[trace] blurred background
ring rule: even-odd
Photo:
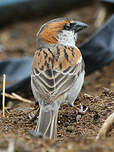
[[[90,28],[79,36],[78,45],[86,39],[96,30],[95,23],[95,22],[97,18],[99,7],[99,3],[92,0],[86,0],[86,4],[84,0],[67,0],[69,1],[61,0],[63,1],[57,0],[5,0],[1,0],[0,3],[0,55],[0,59],[4,59],[12,57],[33,56],[34,53],[36,48],[36,34],[39,30],[40,26],[49,20],[60,17],[64,17],[64,16],[73,18],[73,19],[82,21],[88,24]]]

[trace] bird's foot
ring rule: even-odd
[[[80,108],[78,113],[83,114],[85,114],[87,112],[88,108],[87,106],[83,105],[80,103],[80,107],[82,108]]]
[[[84,105],[83,106],[80,102],[80,109],[78,109],[78,113],[77,114],[76,119],[77,123],[81,118],[83,114],[84,115],[88,110],[88,107]]]

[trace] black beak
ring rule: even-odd
[[[88,27],[88,25],[82,22],[76,21],[77,22],[73,23],[75,25],[71,28],[76,32],[78,32]]]

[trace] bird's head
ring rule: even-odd
[[[85,28],[89,27],[88,26],[87,24],[77,21],[75,21],[69,18],[56,18],[58,19],[54,19],[44,24],[41,28],[37,34],[38,40],[37,38],[37,42],[38,48],[47,47],[49,47],[55,45],[60,45],[71,46],[75,47],[75,43],[77,39],[77,33]]]

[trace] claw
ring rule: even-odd
[[[85,106],[80,103],[80,107],[82,108],[80,108],[76,117],[76,121],[78,122],[80,120],[82,116],[83,115],[87,112],[88,108],[89,107]]]
[[[85,114],[87,112],[88,108],[89,107],[82,105],[80,102],[80,106],[81,108],[79,110],[80,115],[81,114]]]

